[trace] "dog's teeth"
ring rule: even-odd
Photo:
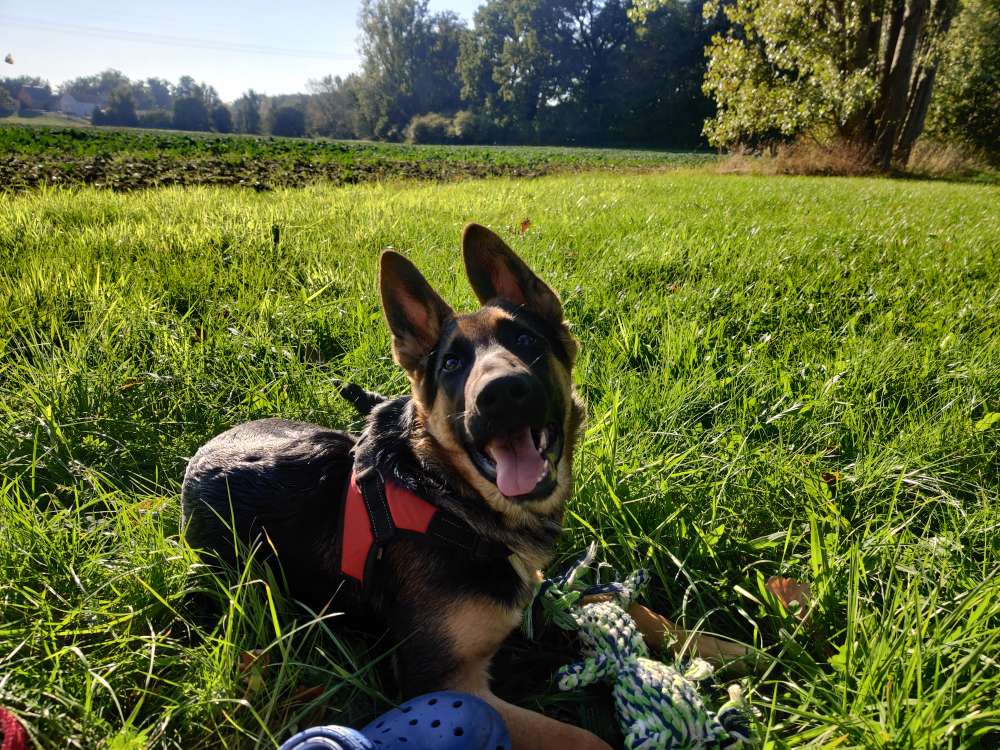
[[[547,428],[541,431],[538,443],[538,448],[540,452],[545,450],[548,446],[549,442],[549,432]]]

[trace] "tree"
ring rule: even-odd
[[[663,7],[651,13],[640,28],[629,21],[627,0],[489,0],[475,14],[473,31],[465,37],[459,63],[464,98],[509,139],[575,143],[637,142],[689,147],[699,145],[702,120],[712,109],[700,89],[705,67],[703,49],[708,38],[699,0],[663,0]]]
[[[215,88],[203,82],[198,83],[190,76],[185,75],[180,78],[173,91],[175,97],[180,98],[193,98],[201,100],[209,110],[222,103]]]
[[[102,101],[109,99],[112,92],[123,87],[129,87],[131,82],[123,73],[114,69],[107,69],[99,73],[88,76],[79,77],[65,82],[60,86],[60,93],[71,95],[79,101],[87,102]]]
[[[321,135],[333,138],[352,138],[360,135],[357,115],[358,99],[358,76],[353,74],[346,79],[328,75],[321,79],[309,81],[308,86],[311,93],[307,109],[307,114],[311,130]]]
[[[834,137],[853,145],[863,157],[881,169],[905,164],[924,123],[940,57],[939,49],[957,8],[957,0],[819,0],[807,3],[796,0],[735,0],[721,8],[731,27],[712,39],[705,90],[715,98],[718,114],[706,123],[706,134],[713,145],[723,146],[788,139],[805,134],[827,138]],[[706,13],[718,12],[719,2],[706,5]]]
[[[209,131],[211,125],[209,111],[204,101],[200,97],[188,96],[175,99],[174,104],[173,127],[180,130],[201,131]]]
[[[981,150],[995,162],[1000,162],[1000,5],[994,0],[966,0],[947,38],[929,117],[929,130],[940,139]]]
[[[6,117],[14,114],[17,110],[17,104],[5,86],[0,86],[0,117]]]
[[[212,108],[211,113],[212,128],[217,132],[222,133],[230,133],[233,129],[233,123],[231,114],[229,108],[221,103]]]
[[[167,80],[159,78],[152,77],[145,80],[145,87],[152,100],[152,106],[149,108],[170,109],[173,103],[173,96],[171,84]]]
[[[488,0],[474,15],[474,32],[464,42],[458,67],[463,84],[462,96],[480,109],[501,128],[516,139],[533,139],[540,129],[539,116],[549,103],[564,99],[567,79],[568,37],[560,22],[561,11],[557,3],[546,0]]]
[[[234,103],[235,115],[235,125],[238,132],[256,134],[261,132],[261,116],[260,111],[261,97],[251,88],[239,99]]]
[[[128,87],[124,86],[113,91],[110,95],[107,107],[103,108],[95,108],[91,117],[93,125],[111,125],[135,127],[139,124],[133,94]]]
[[[428,0],[363,0],[359,23],[361,29],[362,83],[358,90],[359,111],[365,126],[377,137],[398,138],[413,116],[432,111],[453,112],[460,107],[460,88],[455,72],[464,27],[456,15],[450,12],[432,15],[428,11]]]
[[[269,114],[269,129],[272,135],[290,137],[302,137],[305,133],[305,115],[302,109],[291,106],[281,106],[271,110]]]
[[[703,17],[701,0],[670,0],[648,14],[642,24],[634,26],[634,36],[627,38],[625,48],[609,60],[603,136],[611,142],[639,143],[689,149],[706,146],[702,131],[705,120],[715,113],[712,101],[702,90],[706,67],[704,49],[718,30],[717,24]]]

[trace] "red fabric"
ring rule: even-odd
[[[0,750],[27,750],[27,736],[26,732],[16,717],[7,710],[0,708],[0,733],[2,741],[0,744]]]
[[[366,564],[374,539],[371,523],[360,491],[352,474],[345,503],[342,537],[342,553],[340,567],[342,573],[363,583]],[[437,510],[435,506],[411,492],[388,481],[385,485],[386,496],[394,524],[397,529],[421,533],[426,533],[430,523]]]

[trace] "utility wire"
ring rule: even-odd
[[[83,35],[129,42],[135,42],[183,48],[202,49],[216,51],[237,52],[273,56],[309,59],[321,59],[347,61],[356,61],[356,55],[340,54],[310,50],[300,50],[262,45],[237,43],[151,33],[25,18],[0,14],[0,23],[7,25],[38,31],[49,31],[77,35]]]

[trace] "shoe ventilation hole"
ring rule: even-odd
[[[431,727],[435,728],[439,727],[441,722],[440,721],[435,719],[431,723]]]
[[[463,701],[459,700],[457,700],[453,702],[452,707],[458,709],[456,708],[460,708],[463,705]]]
[[[408,713],[412,710],[412,706],[406,706],[399,709],[404,713]]]
[[[462,727],[456,727],[454,730],[454,734],[457,738],[461,736],[465,733]]]
[[[428,705],[434,705],[437,703],[437,699],[435,698],[433,698],[428,701]]]
[[[412,719],[409,721],[409,725],[411,726],[415,726],[418,724],[418,720],[416,719]]]

